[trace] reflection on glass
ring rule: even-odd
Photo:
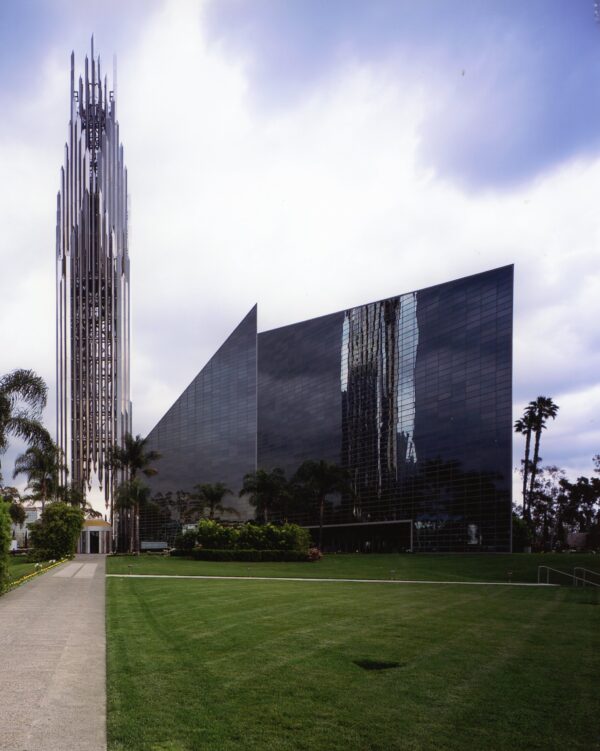
[[[398,483],[409,468],[414,466],[417,457],[414,436],[415,402],[415,367],[418,342],[418,329],[416,315],[416,293],[406,295],[350,309],[345,312],[342,333],[341,364],[342,414],[342,464],[350,473],[353,492],[352,516],[356,519],[364,519],[373,515],[364,509],[364,500],[387,500],[389,505],[378,508],[378,516],[385,512],[398,490]]]

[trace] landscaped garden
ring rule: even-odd
[[[191,751],[196,749],[308,751],[426,749],[591,749],[597,747],[600,730],[597,683],[600,668],[600,597],[597,589],[422,585],[216,580],[108,578],[107,583],[108,687],[108,730],[110,751]],[[109,559],[109,572],[138,573],[385,578],[394,572],[396,578],[502,580],[511,569],[515,578],[535,579],[538,556],[372,556],[327,556],[317,563],[220,563],[144,556]],[[560,556],[563,570],[590,563],[581,556]],[[558,563],[550,556],[540,556],[549,566]]]

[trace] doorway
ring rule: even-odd
[[[90,545],[90,554],[99,554],[99,531],[89,531]]]

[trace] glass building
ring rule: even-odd
[[[251,518],[253,509],[237,495],[245,474],[259,468],[270,470],[280,466],[290,478],[305,459],[325,460],[346,468],[350,480],[348,491],[328,498],[324,523],[324,547],[334,550],[509,551],[511,546],[512,346],[513,269],[509,266],[257,334],[256,307],[251,311],[148,436],[150,447],[162,452],[158,475],[150,480],[153,492],[175,496],[199,483],[222,482],[234,492],[226,505],[235,506],[242,518]],[[316,529],[318,510],[300,506],[288,513],[287,519]],[[184,520],[174,501],[160,523],[174,529]],[[156,535],[157,518],[146,518],[145,536]]]

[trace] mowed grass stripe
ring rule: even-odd
[[[385,579],[457,581],[537,582],[538,565],[545,565],[572,573],[574,566],[582,566],[600,572],[600,557],[589,554],[533,554],[529,555],[517,554],[440,554],[392,555],[328,554],[321,561],[309,563],[256,563],[199,561],[150,555],[109,557],[107,561],[107,574],[200,575],[290,577],[368,579]],[[566,579],[559,577],[550,581],[564,583]]]
[[[270,582],[121,580],[108,580],[109,737],[111,750],[264,749],[352,749],[593,748],[598,736],[595,677],[598,673],[598,596],[587,592],[475,588],[468,591],[433,586],[391,590],[383,585],[341,585],[323,590],[307,584]],[[400,668],[365,672],[354,663],[363,659],[400,663]],[[567,629],[571,638],[556,638]]]

